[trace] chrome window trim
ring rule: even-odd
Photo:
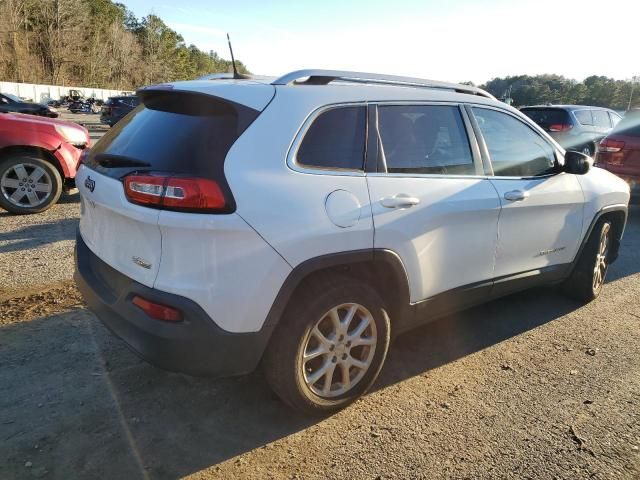
[[[327,168],[305,166],[297,162],[297,153],[302,142],[312,123],[322,114],[333,109],[346,107],[389,106],[453,106],[458,107],[465,126],[471,152],[476,164],[474,140],[481,156],[483,137],[478,138],[474,128],[469,129],[468,119],[473,126],[473,119],[464,108],[465,106],[492,109],[510,115],[530,128],[553,149],[558,156],[558,149],[546,139],[545,135],[541,135],[537,126],[523,114],[524,119],[510,111],[499,106],[489,105],[483,103],[447,101],[420,101],[400,100],[377,101],[373,100],[366,102],[360,101],[329,104],[319,107],[309,113],[295,134],[287,152],[286,161],[288,168],[299,173],[318,175],[368,177],[423,178],[454,179],[484,179],[525,180],[549,178],[558,174],[556,173],[530,177],[506,176],[496,176],[485,173],[474,175],[435,174],[405,173],[364,172],[364,164],[362,170]],[[366,133],[365,135],[365,148],[366,152]]]

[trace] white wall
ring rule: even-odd
[[[50,100],[56,100],[63,96],[68,95],[71,89],[81,91],[85,97],[93,97],[105,100],[111,96],[121,95],[123,92],[132,93],[132,92],[120,90],[111,90],[86,87],[41,85],[24,83],[0,82],[0,92],[13,94],[21,97],[30,99],[38,103],[45,103]]]

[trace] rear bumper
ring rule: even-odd
[[[249,373],[257,367],[271,334],[272,327],[265,326],[260,332],[244,333],[231,333],[219,328],[200,306],[186,298],[147,287],[118,272],[97,257],[87,246],[78,232],[75,253],[76,268],[74,278],[90,310],[117,336],[126,342],[132,350],[151,364],[166,370],[182,373],[222,377]],[[151,318],[130,301],[135,294],[150,300],[172,306],[181,310],[185,318],[183,322],[175,323],[159,321]]]

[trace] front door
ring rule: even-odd
[[[500,284],[500,279],[509,280],[516,276],[525,281],[541,273],[562,276],[577,253],[582,229],[584,196],[575,174],[557,173],[555,166],[557,153],[552,145],[531,127],[511,113],[491,108],[473,107],[473,113],[483,137],[494,175],[490,180],[498,193],[502,208],[498,228],[498,239],[495,268],[496,286]]]

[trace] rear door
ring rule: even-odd
[[[579,151],[583,150],[585,146],[589,146],[594,140],[596,136],[594,124],[593,114],[591,109],[585,108],[584,109],[574,110],[573,114],[577,120],[578,124],[575,132],[573,132],[573,137],[570,144],[561,144],[566,150],[575,150]]]
[[[83,240],[96,255],[112,267],[144,285],[152,287],[159,269],[162,252],[161,230],[158,225],[160,210],[154,205],[139,206],[126,196],[123,181],[129,175],[193,177],[214,180],[228,201],[229,212],[236,208],[224,174],[224,160],[229,149],[244,130],[259,114],[257,110],[227,101],[215,96],[191,92],[145,91],[142,104],[106,133],[90,152],[77,174],[76,181],[81,194],[81,208],[80,231]],[[264,105],[268,103],[273,94],[273,87],[265,85]],[[145,190],[145,195],[154,195],[154,189]],[[151,188],[145,184],[141,188]]]
[[[80,233],[87,246],[100,258],[112,267],[133,279],[151,288],[159,268],[161,252],[161,238],[158,223],[159,211],[131,204],[126,197],[121,180],[104,173],[99,173],[82,164],[76,175],[76,184],[80,192],[81,204]]]
[[[607,134],[612,128],[612,124],[611,119],[607,110],[601,109],[593,109],[592,112],[594,126],[594,130],[595,140],[598,142],[607,135]]]
[[[419,302],[463,286],[478,286],[449,303],[449,307],[461,307],[464,302],[473,303],[477,296],[487,293],[493,273],[500,203],[494,188],[484,173],[477,145],[467,134],[468,118],[459,105],[426,104],[408,105],[380,104],[377,108],[377,118],[370,119],[370,125],[377,125],[378,132],[372,132],[378,140],[368,152],[367,170],[372,159],[376,170],[367,174],[375,228],[374,247],[381,249],[389,249],[399,254],[404,264],[409,280],[411,302]]]
[[[501,288],[498,279],[511,280],[516,275],[525,278],[543,273],[563,275],[562,268],[572,261],[576,253],[581,236],[583,216],[583,193],[575,175],[564,173],[556,173],[556,150],[543,136],[517,116],[506,111],[488,107],[472,106],[471,110],[482,135],[482,148],[490,159],[494,175],[490,180],[498,193],[502,208],[498,228],[498,239],[495,268],[496,288]]]

